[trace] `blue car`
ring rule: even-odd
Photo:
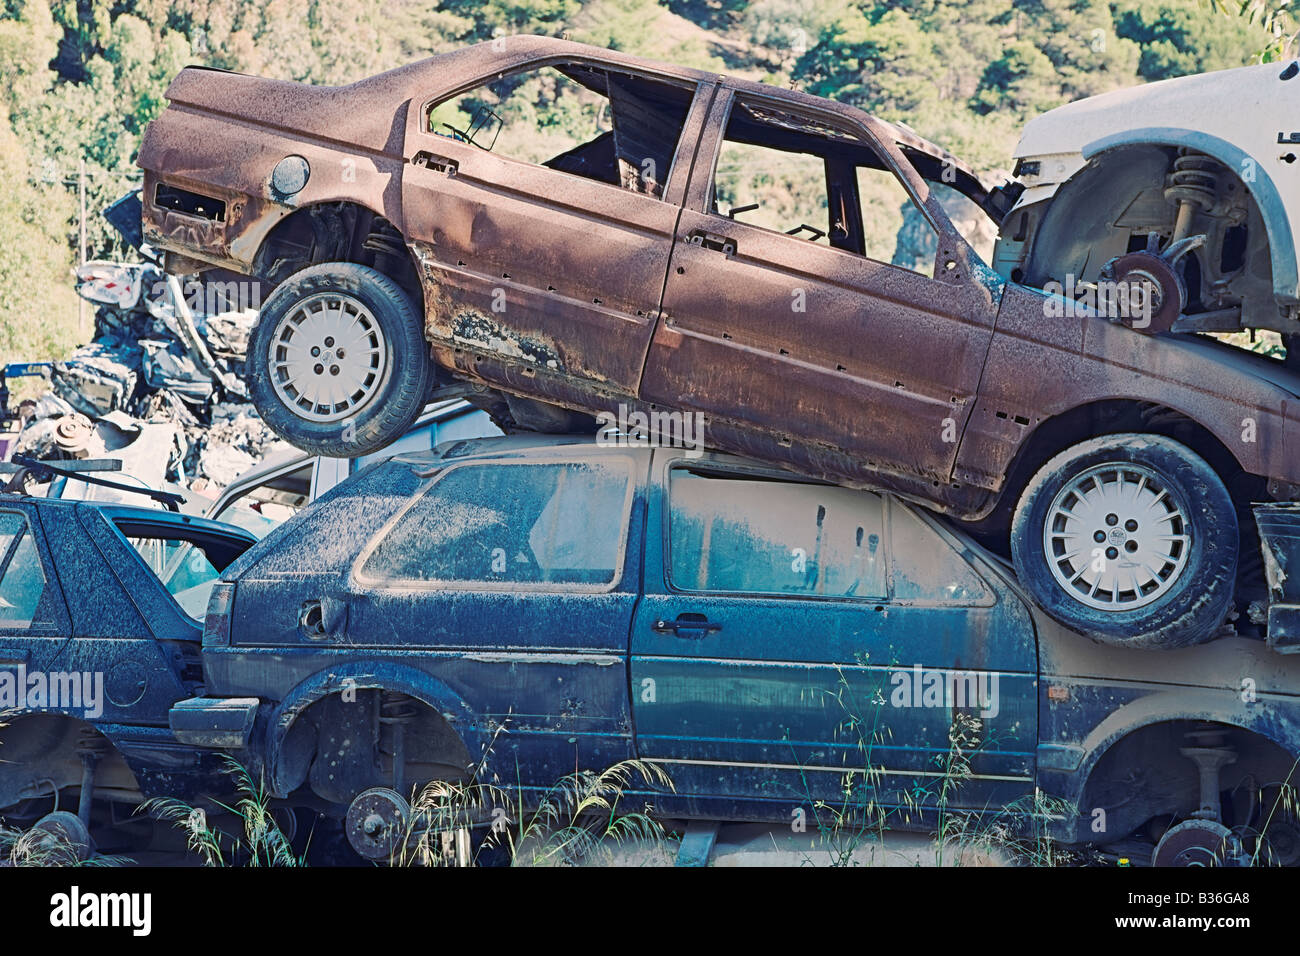
[[[371,466],[302,511],[225,570],[212,595],[201,652],[206,695],[179,703],[170,716],[179,741],[228,750],[266,775],[274,796],[369,825],[346,828],[355,849],[376,859],[389,851],[414,788],[435,778],[492,782],[528,804],[575,767],[599,770],[632,757],[657,763],[674,785],[640,785],[624,796],[671,820],[761,821],[813,826],[831,812],[896,828],[932,829],[941,814],[959,810],[1039,827],[1067,845],[1093,844],[1163,864],[1239,861],[1259,850],[1276,862],[1300,863],[1300,827],[1282,804],[1300,748],[1300,661],[1253,637],[1225,636],[1209,644],[1161,652],[1107,648],[1068,630],[1035,608],[1006,564],[949,524],[898,498],[815,482],[744,459],[685,448],[653,448],[587,439],[526,435],[454,442]]]
[[[203,691],[200,651],[202,618],[218,575],[257,540],[248,532],[218,522],[149,508],[40,498],[0,492],[0,823],[23,830],[50,815],[77,846],[89,846],[92,832],[100,842],[113,825],[129,821],[135,806],[148,797],[175,796],[193,799],[226,791],[217,754],[176,743],[167,724],[172,705]]]

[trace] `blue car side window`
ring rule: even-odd
[[[682,590],[838,598],[880,598],[886,595],[882,500],[876,494],[824,485],[676,468],[670,474],[670,578],[675,587]]]
[[[0,513],[0,628],[27,628],[34,622],[47,583],[35,542],[24,516],[14,513]]]
[[[624,535],[632,488],[630,465],[620,459],[616,462],[500,463],[469,464],[449,469],[406,508],[360,559],[358,577],[375,583],[401,585],[424,583],[513,586],[560,585],[607,590],[621,575]]]
[[[893,598],[896,602],[943,606],[974,607],[992,605],[994,597],[978,574],[937,532],[927,525],[908,508],[894,501],[890,510],[890,539],[891,543]]]

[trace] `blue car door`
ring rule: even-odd
[[[1001,806],[1031,792],[1035,733],[1036,641],[1024,606],[957,551],[957,540],[892,498],[802,480],[721,457],[692,460],[677,452],[659,451],[652,468],[644,595],[632,625],[630,669],[638,755],[662,764],[682,792],[695,794],[702,813],[710,797],[726,803],[766,801],[778,817],[820,801],[834,807],[873,808],[897,818],[924,806]]]

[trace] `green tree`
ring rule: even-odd
[[[1052,61],[1031,42],[1020,40],[1008,45],[1001,56],[989,64],[984,71],[977,92],[972,100],[972,106],[980,113],[1009,110],[1020,116],[1029,116],[1061,104],[1062,93]]]
[[[815,46],[799,58],[792,75],[800,87],[814,94],[844,101],[887,119],[905,120],[911,115],[936,108],[939,92],[935,80],[941,69],[931,45],[918,23],[903,10],[893,9],[872,20],[864,16],[853,16],[834,22],[823,29]]]
[[[31,178],[29,159],[17,136],[6,127],[0,127],[0,180],[8,185],[0,194],[0,222],[6,239],[0,245],[0,289],[6,290],[0,312],[0,362],[43,359],[64,354],[77,342],[77,302],[69,277],[73,259],[63,231],[71,212],[71,201],[61,185],[38,183]]]
[[[1154,3],[1144,2],[1119,10],[1117,20],[1117,34],[1138,43],[1141,49],[1138,71],[1143,79],[1151,81],[1200,72],[1232,68],[1248,63],[1271,43],[1273,37],[1264,26],[1242,17],[1207,17],[1204,10],[1166,2]]]

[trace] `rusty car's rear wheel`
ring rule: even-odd
[[[1157,434],[1116,434],[1093,439],[1059,453],[1030,480],[1016,510],[1011,537],[1012,557],[1020,580],[1043,609],[1059,621],[1103,643],[1126,647],[1159,648],[1192,645],[1212,638],[1224,620],[1233,594],[1239,543],[1236,510],[1223,482],[1205,461],[1181,443]]]
[[[250,395],[261,417],[277,435],[307,452],[336,457],[354,457],[378,450],[403,435],[415,421],[429,393],[432,371],[418,309],[396,283],[374,269],[354,263],[330,262],[303,269],[278,286],[263,307],[250,340],[248,354]]]

